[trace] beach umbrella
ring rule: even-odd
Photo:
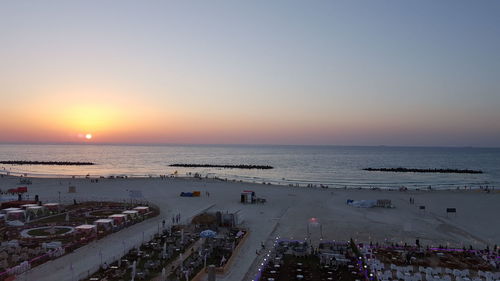
[[[200,237],[205,238],[212,238],[216,236],[218,234],[214,231],[210,230],[205,230],[200,233]]]

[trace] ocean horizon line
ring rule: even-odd
[[[79,146],[77,145],[108,146],[181,146],[204,147],[314,147],[323,148],[327,147],[338,148],[403,148],[427,148],[431,149],[434,148],[443,149],[441,148],[450,149],[500,149],[500,146],[491,146],[449,145],[356,145],[334,144],[266,144],[224,143],[139,143],[117,142],[0,142],[0,145],[72,145]]]

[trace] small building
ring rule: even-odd
[[[241,192],[240,198],[240,202],[243,203],[254,203],[256,198],[255,192],[250,190],[243,190],[245,191]]]
[[[113,228],[114,224],[114,220],[112,219],[99,219],[93,222],[95,223],[92,224],[96,225],[97,228],[101,228],[107,230],[109,230]]]
[[[75,231],[80,234],[91,235],[97,232],[97,227],[96,225],[84,224],[75,227]]]
[[[129,219],[134,220],[132,219],[136,219],[139,215],[139,212],[136,210],[125,210],[127,211],[123,211],[122,214],[125,214],[128,218]]]
[[[44,206],[40,206],[36,205],[37,206],[31,206],[27,207],[26,212],[28,214],[32,214],[37,217],[42,215],[44,214],[46,210]]]
[[[240,209],[236,211],[218,212],[216,212],[216,214],[217,222],[219,226],[228,227],[234,227],[239,225],[244,222],[243,221],[243,215]]]
[[[139,214],[147,214],[145,213],[149,212],[149,207],[145,206],[139,206],[137,207],[136,207],[132,210],[135,210],[139,212]]]
[[[122,225],[126,223],[127,219],[127,215],[125,214],[114,214],[109,216],[108,217],[108,218],[113,220],[114,221],[114,225]]]
[[[8,211],[6,214],[6,220],[9,221],[20,221],[24,222],[26,218],[26,212],[23,210],[15,210],[11,211]]]

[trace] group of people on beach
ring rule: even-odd
[[[165,180],[169,178],[173,178],[175,176],[173,175],[168,175],[164,174],[166,175],[159,175],[160,180]]]
[[[313,184],[307,184],[307,187],[310,188],[317,188],[318,186],[319,185]],[[328,185],[326,185],[320,184],[319,187],[322,188],[323,188],[327,189],[328,187]]]

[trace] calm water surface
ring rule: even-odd
[[[183,176],[188,172],[197,172],[211,177],[215,176],[252,182],[269,182],[283,184],[325,184],[330,186],[367,187],[398,187],[403,185],[409,187],[426,187],[430,185],[436,188],[460,186],[500,185],[500,148],[438,148],[394,147],[352,147],[330,146],[260,146],[186,145],[145,146],[131,145],[55,145],[1,144],[0,149],[0,160],[77,161],[87,161],[97,163],[93,166],[36,166],[0,165],[0,169],[14,173],[25,173],[42,176],[83,176],[89,174],[93,176],[123,175],[142,176],[178,173]],[[361,170],[368,167],[449,168],[482,170],[485,174],[431,174],[370,172]],[[276,167],[271,170],[251,170],[208,168],[176,168],[167,166],[174,163],[243,164],[270,165]]]

